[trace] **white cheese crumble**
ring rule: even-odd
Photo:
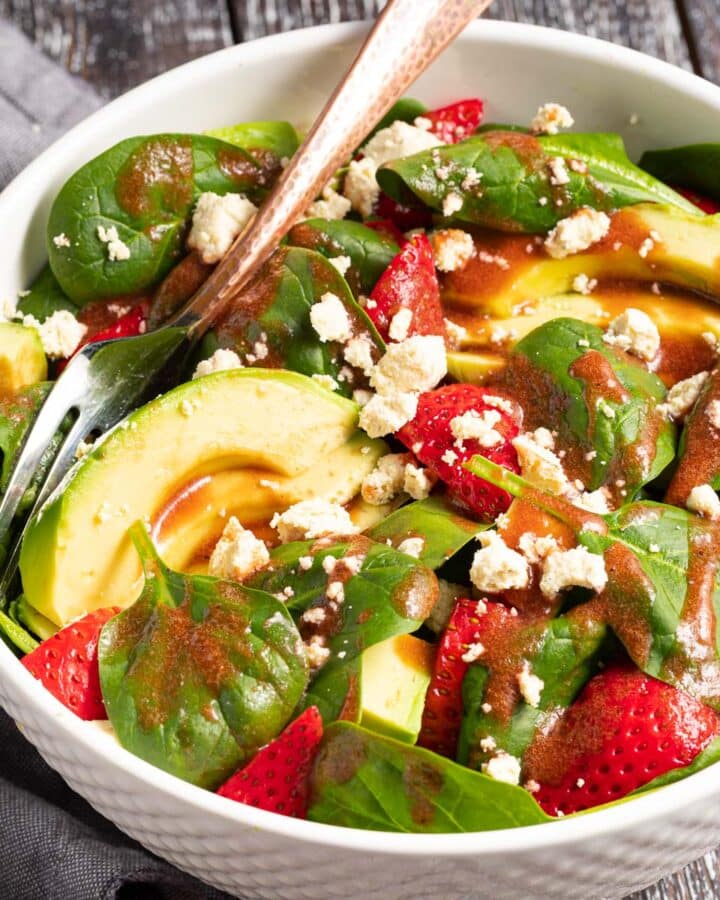
[[[372,373],[371,385],[379,394],[388,395],[407,392],[420,393],[430,390],[447,374],[447,365],[444,340],[441,336],[431,335],[415,335],[406,340],[389,346]]]
[[[342,220],[350,211],[352,207],[350,200],[340,194],[329,185],[323,189],[319,199],[315,200],[305,212],[304,218],[320,218],[328,220]]]
[[[340,255],[340,256],[328,258],[328,262],[344,277],[352,265],[352,261],[350,257],[345,255]]]
[[[702,372],[676,383],[668,392],[664,402],[657,408],[667,417],[674,420],[682,420],[690,411],[694,407],[703,386],[709,376],[709,372]]]
[[[328,535],[349,535],[357,533],[357,528],[352,521],[346,509],[338,504],[321,499],[309,499],[295,504],[282,513],[276,513],[269,524],[277,530],[282,544],[298,540],[307,540],[319,538]]]
[[[352,207],[364,218],[369,218],[373,213],[374,208],[379,196],[380,190],[376,180],[377,164],[368,157],[351,161],[344,179],[343,192]]]
[[[204,263],[211,264],[219,262],[229,250],[235,240],[246,227],[257,211],[257,207],[242,194],[230,193],[221,196],[213,192],[204,192],[198,198],[192,218],[192,225],[187,240],[188,247],[197,251]]]
[[[488,448],[496,446],[503,441],[503,437],[495,428],[502,418],[500,413],[495,408],[480,413],[476,410],[469,410],[462,414],[453,418],[450,422],[451,431],[456,440],[461,442],[465,440],[476,440],[481,447]]]
[[[436,481],[436,477],[426,469],[415,465],[412,463],[408,463],[405,468],[403,486],[403,490],[416,500],[426,499],[429,495]]]
[[[553,600],[563,589],[570,587],[586,587],[599,594],[604,589],[607,582],[607,575],[604,558],[600,555],[591,553],[584,547],[580,546],[569,550],[552,552],[544,561],[540,587],[543,596]]]
[[[720,400],[712,400],[707,406],[706,411],[706,415],[711,425],[714,429],[720,430]]]
[[[530,663],[525,659],[522,670],[517,674],[517,681],[520,692],[523,698],[528,705],[535,708],[539,706],[542,692],[544,688],[544,681],[532,673]]]
[[[359,422],[361,428],[371,437],[379,437],[396,432],[414,418],[417,411],[418,399],[418,393],[397,393],[389,395],[383,395],[378,393],[373,395],[361,410]]]
[[[456,191],[451,191],[444,197],[442,209],[443,215],[448,218],[451,217],[462,209],[464,201],[462,195]]]
[[[372,505],[382,505],[389,502],[403,491],[406,466],[410,459],[409,454],[401,453],[389,453],[379,459],[374,470],[369,473],[362,481],[361,494],[364,500]]]
[[[71,242],[64,232],[56,235],[52,239],[53,243],[56,248],[68,248],[71,246]]]
[[[563,186],[569,184],[571,180],[569,172],[564,157],[552,157],[548,163],[548,167],[550,174],[550,183],[554,186]]]
[[[561,129],[573,127],[574,119],[568,109],[562,105],[554,102],[549,102],[540,106],[530,125],[530,130],[536,134],[546,134],[553,135],[558,134]]]
[[[482,593],[497,593],[511,589],[521,589],[528,586],[530,574],[527,562],[521,554],[509,548],[503,539],[494,530],[478,534],[477,539],[481,545],[481,549],[475,552],[470,571],[470,578],[474,586]]]
[[[314,381],[323,387],[331,391],[337,390],[338,386],[338,382],[331,376],[327,374],[315,373],[310,377]]]
[[[520,784],[521,765],[518,759],[504,751],[500,751],[499,753],[487,762],[482,764],[482,771],[487,775],[498,781],[504,782],[515,785]]]
[[[23,316],[22,324],[37,331],[45,353],[50,359],[61,359],[70,357],[77,348],[87,332],[87,326],[78,321],[74,315],[68,310],[58,310],[42,323],[30,315]]]
[[[312,669],[319,669],[328,661],[331,651],[325,644],[325,638],[319,635],[313,635],[309,641],[305,644],[306,656],[308,663]]]
[[[245,529],[236,517],[232,516],[227,522],[220,538],[213,551],[209,561],[208,572],[211,576],[236,581],[241,581],[265,566],[269,561],[269,554],[265,543],[256,537],[252,531]]]
[[[588,249],[607,235],[610,229],[611,221],[608,215],[588,207],[584,207],[577,210],[570,216],[559,221],[548,235],[544,243],[545,248],[551,257],[561,259]]]
[[[343,350],[344,357],[349,365],[360,370],[367,377],[369,377],[374,367],[374,363],[372,353],[372,343],[365,335],[356,337],[348,341]]]
[[[710,484],[703,484],[693,487],[689,495],[686,504],[689,510],[699,515],[712,520],[717,520],[720,516],[720,499],[715,491]]]
[[[388,333],[390,340],[398,342],[403,341],[407,339],[412,322],[413,316],[412,310],[406,307],[402,307],[392,318],[389,327]]]
[[[657,327],[647,314],[639,309],[629,308],[611,321],[606,332],[603,337],[603,341],[608,344],[619,348],[646,361],[650,361],[654,359],[660,348],[660,336]]]
[[[514,438],[512,444],[517,453],[523,477],[536,487],[554,494],[562,494],[567,490],[568,480],[560,459],[557,455],[547,444],[546,436],[541,433],[539,441],[536,433],[526,433]]]
[[[466,663],[471,664],[481,658],[485,651],[485,647],[481,642],[476,642],[469,645],[467,650],[461,655],[461,660]]]
[[[465,267],[476,251],[472,235],[460,229],[442,229],[432,232],[429,236],[434,262],[437,269],[443,272],[453,272]]]
[[[557,549],[558,545],[556,539],[550,535],[544,535],[540,536],[532,532],[524,532],[520,537],[518,541],[518,548],[530,563],[536,564],[540,562]]]
[[[400,552],[418,559],[423,551],[425,544],[424,539],[420,537],[406,538],[398,545],[397,550]]]
[[[590,278],[585,274],[580,274],[573,280],[573,290],[580,294],[587,295],[591,294],[594,291],[598,284],[597,278]]]
[[[331,292],[326,292],[320,300],[312,305],[310,309],[311,324],[322,342],[338,341],[343,342],[348,341],[352,336],[352,325],[346,309],[339,297]]]
[[[100,241],[106,246],[109,261],[124,261],[130,259],[130,248],[120,239],[116,226],[111,226],[107,228],[103,226],[97,226],[97,235]]]
[[[228,349],[220,348],[214,352],[212,356],[205,360],[199,362],[193,374],[192,380],[218,372],[231,370],[244,367],[240,358],[234,351]]]

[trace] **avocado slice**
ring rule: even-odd
[[[430,644],[411,635],[400,635],[371,646],[362,654],[361,695],[361,713],[360,724],[368,729],[413,745],[419,735],[426,693],[430,683],[435,648]]]
[[[526,236],[484,232],[478,234],[477,244],[484,252],[473,259],[462,269],[446,275],[443,280],[443,300],[449,304],[481,311],[487,315],[502,318],[513,316],[525,304],[540,298],[564,294],[572,290],[574,280],[580,275],[602,280],[617,279],[665,283],[716,297],[720,295],[720,216],[697,217],[675,208],[652,204],[641,204],[615,212],[608,235],[587,250],[561,259],[553,259],[545,252],[542,242],[530,240]],[[499,266],[497,259],[507,261]]]
[[[241,369],[213,374],[182,385],[140,408],[96,444],[90,453],[79,462],[29,526],[22,545],[20,567],[27,603],[59,626],[94,609],[115,605],[125,608],[135,600],[142,585],[138,560],[126,532],[137,519],[148,521],[168,564],[189,559],[202,543],[208,552],[221,530],[225,516],[236,514],[246,523],[265,523],[271,513],[307,495],[349,502],[385,447],[383,441],[372,441],[357,430],[358,406],[304,376],[283,370]],[[223,507],[194,527],[187,513],[209,505],[201,490],[215,479],[233,493],[222,492]]]
[[[502,370],[506,364],[506,359],[500,353],[483,352],[450,351],[447,355],[448,374],[458,382],[481,384],[490,376]]]
[[[25,387],[47,379],[47,359],[37,330],[16,323],[0,323],[0,396],[12,396]]]

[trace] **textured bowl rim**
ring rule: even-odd
[[[109,736],[81,722],[40,685],[19,662],[6,645],[0,642],[0,674],[15,705],[53,721],[69,743],[77,742],[147,788],[183,802],[197,812],[288,839],[383,855],[485,856],[500,853],[522,853],[545,848],[556,848],[631,829],[706,800],[709,794],[720,792],[720,765],[714,765],[679,782],[620,805],[549,824],[486,832],[457,834],[399,834],[347,828],[291,819],[233,802],[178,779],[117,746]],[[275,35],[223,49],[171,70],[121,96],[74,127],[34,161],[0,194],[0,212],[18,197],[26,197],[31,203],[50,172],[58,169],[58,159],[71,161],[81,154],[86,132],[121,119],[132,121],[133,108],[163,94],[171,81],[176,91],[192,84],[198,73],[231,71],[239,62],[248,63],[286,51],[306,51],[356,40],[367,30],[367,22],[318,26]],[[512,47],[520,45],[528,49],[555,50],[580,62],[589,61],[622,69],[631,77],[639,74],[676,89],[720,111],[720,88],[695,75],[633,50],[590,37],[571,35],[572,47],[568,46],[568,33],[539,26],[484,20],[473,23],[458,40]]]

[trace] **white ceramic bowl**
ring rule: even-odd
[[[157,854],[210,883],[246,898],[399,897],[568,898],[617,897],[651,883],[720,843],[720,766],[714,766],[680,783],[612,809],[548,825],[473,835],[396,835],[338,828],[287,819],[227,801],[172,777],[120,749],[111,738],[78,721],[35,682],[4,645],[0,644],[0,701],[47,760],[94,807]],[[43,262],[45,217],[56,190],[78,165],[124,136],[167,130],[200,130],[247,119],[284,118],[308,124],[346,65],[367,26],[343,25],[297,31],[221,51],[172,71],[127,94],[81,124],[32,164],[0,197],[0,295],[24,287]],[[497,22],[481,22],[467,30],[415,87],[413,93],[431,105],[478,93],[487,99],[487,121],[529,121],[540,103],[553,99],[570,107],[580,129],[621,131],[631,151],[716,138],[720,89],[666,64],[609,44],[556,31]]]

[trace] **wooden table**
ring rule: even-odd
[[[110,98],[169,68],[222,47],[268,34],[320,23],[369,18],[384,4],[379,0],[0,0],[0,15],[12,20],[51,57],[92,84],[105,96]],[[552,26],[625,44],[693,71],[711,80],[720,81],[720,0],[495,0],[491,15],[497,18]],[[635,896],[634,900],[705,900],[720,898],[720,851],[689,866],[686,870]]]

